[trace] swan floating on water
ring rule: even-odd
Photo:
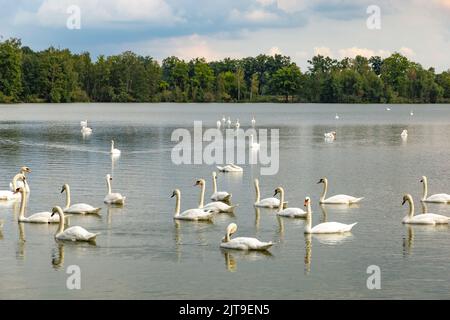
[[[254,137],[252,133],[250,136],[250,142],[249,144],[251,149],[258,150],[260,148],[260,144],[256,142],[254,142]]]
[[[215,213],[211,210],[208,210],[201,208],[190,209],[186,210],[181,213],[180,212],[181,193],[179,189],[175,189],[171,197],[177,196],[176,197],[176,205],[174,219],[179,220],[203,221],[211,220],[213,217],[213,213]]]
[[[240,128],[240,124],[239,119],[237,119],[235,124],[235,128],[238,129]]]
[[[232,124],[230,117],[228,117],[227,123],[227,127],[230,128],[231,126],[231,122]]]
[[[213,193],[210,198],[211,200],[216,201],[229,201],[232,196],[233,195],[225,191],[217,191],[217,175],[215,171],[213,172],[212,173]]]
[[[256,177],[254,180],[254,184],[256,193],[256,199],[254,205],[255,207],[270,208],[278,208],[280,204],[280,200],[277,198],[273,197],[265,198],[261,200],[260,199],[260,194],[259,181]]]
[[[88,121],[87,120],[84,120],[80,121],[80,126],[83,127],[87,127],[88,125]]]
[[[336,112],[335,119],[337,120],[341,119],[340,118],[338,114]]]
[[[256,126],[256,121],[253,115],[251,122],[251,126],[254,127]]]
[[[414,113],[411,109],[410,114],[411,117],[412,115],[413,117]]]
[[[216,166],[217,169],[222,172],[243,172],[243,168],[239,166],[232,164],[228,164],[222,167],[220,166]]]
[[[419,181],[423,183],[423,195],[421,199],[422,202],[437,203],[450,203],[450,195],[445,193],[436,194],[430,195],[432,196],[427,196],[428,192],[427,176],[422,176],[421,180]]]
[[[346,224],[335,222],[327,222],[321,223],[312,227],[312,220],[311,201],[310,197],[305,197],[304,205],[307,209],[307,219],[304,232],[307,234],[326,234],[341,233],[350,232],[353,227],[357,224],[357,222],[350,224]]]
[[[79,203],[71,205],[71,197],[70,188],[68,184],[64,184],[61,189],[61,193],[66,192],[66,204],[63,210],[65,212],[63,213],[80,214],[97,214],[101,209],[102,208],[97,208],[85,203]]]
[[[114,147],[114,140],[111,140],[111,145],[110,154],[114,156],[120,156],[121,152],[120,150]]]
[[[23,173],[19,173],[14,176],[14,177],[12,181],[12,185],[14,189],[14,191],[8,190],[4,190],[0,191],[0,201],[11,201],[20,199],[21,196],[17,191],[18,180],[22,181],[22,187],[26,182],[26,178],[24,174]]]
[[[221,127],[221,122],[222,121],[218,120],[216,122],[217,129],[220,129]]]
[[[220,201],[216,201],[208,203],[209,204],[204,205],[204,200],[205,194],[206,184],[204,179],[198,179],[195,184],[195,186],[200,186],[201,188],[200,198],[199,203],[199,208],[201,209],[214,211],[212,212],[217,213],[222,213],[220,212],[228,213],[232,213],[234,209],[237,206],[231,206],[225,203]]]
[[[108,193],[105,197],[104,199],[104,203],[108,204],[112,204],[123,205],[125,201],[126,197],[121,195],[120,193],[112,193],[111,183],[112,179],[111,175],[107,173],[106,177]]]
[[[221,248],[239,250],[267,250],[274,244],[271,242],[262,242],[256,238],[244,237],[239,237],[231,239],[230,236],[237,231],[237,225],[234,223],[230,223],[226,229],[226,234],[222,241],[220,245]]]
[[[18,222],[33,223],[45,223],[43,224],[52,223],[59,223],[59,217],[52,217],[52,213],[50,212],[40,212],[33,214],[28,217],[25,217],[26,198],[27,198],[25,189],[21,187],[17,188],[16,192],[17,194],[21,194],[21,199],[20,210],[18,220]]]
[[[320,202],[318,203],[325,204],[352,204],[360,202],[364,197],[357,198],[355,197],[343,194],[336,195],[325,199],[328,188],[328,181],[326,177],[324,177],[318,181],[318,184],[323,182],[324,186],[323,192],[320,198]]]
[[[386,111],[391,111],[391,108],[390,107],[386,107]]]
[[[52,218],[56,213],[59,217],[59,226],[56,232],[54,237],[58,240],[71,241],[76,241],[95,242],[96,238],[100,233],[92,233],[88,231],[82,227],[78,226],[74,226],[64,229],[65,223],[65,216],[61,207],[57,206],[52,209]]]
[[[445,224],[449,224],[449,217],[432,213],[427,213],[416,215],[414,215],[414,204],[412,196],[409,194],[405,194],[403,198],[402,206],[407,202],[409,203],[409,210],[408,215],[403,218],[402,223],[407,224],[424,224],[428,225]]]
[[[332,139],[333,141],[336,137],[336,133],[335,131],[331,131],[331,132],[324,133],[324,137],[327,139]]]
[[[403,138],[407,138],[408,136],[408,131],[405,129],[404,129],[401,134],[402,139]]]
[[[280,196],[280,202],[276,214],[279,216],[293,218],[302,218],[306,217],[306,213],[303,209],[299,208],[292,207],[288,207],[284,209],[283,208],[282,204],[284,203],[284,190],[281,186],[275,189],[275,191],[274,196],[278,194],[279,192]]]
[[[27,194],[30,194],[30,188],[28,184],[27,180],[21,181],[23,180],[17,180],[15,186],[13,182],[14,181],[10,182],[10,191],[14,191],[19,187],[24,187]],[[19,173],[23,174],[25,177],[25,174],[30,173],[31,173],[31,169],[29,167],[25,166],[23,166],[22,168],[21,166]]]

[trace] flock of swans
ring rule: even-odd
[[[31,168],[23,166],[11,181],[9,190],[0,190],[0,201],[20,201],[19,223],[44,223],[59,224],[54,238],[58,240],[81,241],[94,241],[99,233],[92,233],[80,226],[74,226],[66,227],[72,215],[98,214],[101,208],[84,203],[71,204],[70,186],[66,184],[62,185],[61,193],[65,193],[66,197],[65,206],[54,206],[51,211],[39,212],[26,216],[26,207],[30,194],[30,187],[27,180],[26,175],[31,173]],[[285,197],[285,189],[279,185],[274,191],[273,196],[261,199],[259,180],[254,178],[254,184],[256,196],[254,207],[273,209],[278,217],[307,219],[303,230],[305,234],[340,234],[350,232],[357,222],[347,224],[336,222],[325,222],[312,226],[311,198],[308,196],[304,198],[303,208],[289,207]],[[211,202],[205,203],[206,183],[205,179],[196,179],[194,185],[200,187],[200,196],[197,208],[181,210],[181,192],[178,188],[173,191],[172,196],[176,198],[175,212],[173,218],[177,220],[198,221],[211,221],[216,214],[227,213],[233,213],[238,206],[231,204],[232,194],[226,191],[219,191],[217,185],[218,174],[214,171],[212,175],[212,192],[210,196]],[[230,223],[226,229],[220,247],[228,249],[245,250],[267,250],[274,244],[270,241],[265,242],[249,237],[232,237],[237,231],[236,223]],[[411,194],[405,194],[402,204],[409,203],[409,212],[401,221],[406,224],[425,224],[429,225],[448,224],[450,219],[446,216],[430,213],[414,215],[414,202]],[[365,197],[357,197],[344,194],[339,194],[327,197],[328,187],[328,179],[324,177],[319,180],[317,184],[323,184],[323,190],[318,202],[322,205],[340,205],[349,206],[361,202]],[[450,195],[443,193],[428,195],[428,184],[427,179],[424,175],[420,181],[423,185],[423,191],[422,202],[450,204]],[[119,193],[112,192],[112,178],[109,173],[106,177],[107,193],[102,201],[107,205],[124,205],[126,197]],[[243,168],[232,163],[221,166],[217,166],[217,170],[223,173],[243,173]],[[224,116],[217,123],[217,127],[225,126],[239,128],[240,124],[238,118],[233,125],[231,119]],[[82,135],[92,134],[93,130],[88,127],[88,122],[85,120],[80,122]],[[116,157],[120,156],[121,151],[115,147],[114,140],[111,140],[110,156]],[[336,130],[324,134],[326,139],[336,139]],[[251,135],[250,148],[258,148],[259,144],[254,141]],[[251,121],[252,128],[257,125],[254,116]],[[401,133],[402,138],[408,135],[407,129]],[[336,114],[335,119],[339,119],[340,115]],[[0,221],[0,229],[4,222]]]

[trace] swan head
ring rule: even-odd
[[[109,174],[106,175],[106,180],[111,181],[112,181],[112,176]]]
[[[426,176],[422,176],[421,180],[419,181],[421,182],[424,183],[422,182],[427,182],[427,177]]]
[[[21,166],[20,173],[24,174],[22,173],[31,173],[31,169],[29,167],[25,166],[23,166],[22,168]]]
[[[318,184],[322,183],[326,183],[327,179],[328,178],[323,177],[325,178],[321,178],[317,183]]]
[[[275,196],[280,193],[280,194],[284,191],[282,187],[277,187],[274,192],[274,196]]]
[[[67,191],[68,187],[67,183],[66,185],[65,183],[62,187],[61,192],[59,193],[64,193],[62,192]]]
[[[63,210],[60,208],[62,207],[56,206],[52,208],[52,212],[51,217],[55,216],[53,215],[57,213],[63,214]]]
[[[307,207],[308,205],[309,203],[310,205],[311,201],[310,197],[306,197],[304,201],[304,207]]]
[[[194,186],[200,186],[198,185],[202,186],[205,185],[205,180],[203,179],[199,179],[195,182]]]
[[[227,226],[226,231],[226,235],[222,240],[222,242],[226,242],[229,237],[237,231],[237,225],[235,223],[231,223]]]
[[[254,180],[255,185],[259,185],[259,181],[256,177]]]
[[[407,201],[412,202],[412,196],[409,194],[405,194],[403,197],[402,205],[404,205]]]
[[[171,198],[175,196],[179,196],[180,194],[180,190],[179,189],[175,189],[172,194],[171,197]]]

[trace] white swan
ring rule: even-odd
[[[83,135],[87,135],[91,134],[93,130],[90,128],[86,126],[85,126],[81,128],[81,132]]]
[[[338,120],[340,118],[338,114],[336,112],[335,119]]]
[[[251,121],[252,128],[253,127],[257,126],[256,125],[256,121],[254,117],[254,115]]]
[[[256,194],[256,200],[254,204],[255,207],[272,208],[278,208],[280,204],[280,200],[277,198],[273,197],[265,198],[261,200],[260,199],[260,195],[259,180],[255,178],[254,181],[255,188]]]
[[[300,208],[290,207],[283,209],[282,203],[284,203],[284,190],[281,186],[275,189],[275,191],[274,196],[278,194],[279,192],[280,196],[280,202],[276,214],[279,216],[293,218],[302,218],[306,217],[306,212],[302,209]]]
[[[450,203],[450,195],[445,193],[435,194],[432,195],[428,197],[427,194],[428,194],[428,190],[427,177],[423,175],[421,180],[419,181],[423,183],[423,195],[421,200],[422,202],[439,203]]]
[[[87,120],[84,120],[80,121],[80,126],[83,127],[87,127],[88,125],[88,121]]]
[[[217,120],[216,123],[217,129],[220,129],[221,125],[221,121],[219,120]]]
[[[232,196],[233,195],[225,191],[217,191],[217,175],[215,171],[213,172],[212,173],[213,193],[210,198],[211,200],[216,201],[229,201]]]
[[[200,221],[211,220],[213,217],[213,213],[215,213],[211,210],[208,210],[201,208],[190,209],[186,210],[181,213],[180,212],[181,193],[179,189],[175,189],[171,197],[177,196],[176,197],[176,205],[174,219],[179,220],[183,220]]]
[[[56,213],[59,217],[59,226],[55,234],[54,238],[58,240],[79,241],[83,241],[92,242],[96,240],[96,237],[101,233],[92,233],[83,228],[79,226],[75,226],[64,229],[65,221],[65,216],[61,207],[57,206],[52,209],[52,215],[53,217]]]
[[[14,191],[6,190],[0,191],[0,201],[9,201],[16,200],[20,199],[21,195],[17,192],[17,184],[19,180],[23,182],[22,186],[23,185],[25,185],[26,179],[25,175],[21,173],[17,173],[14,177],[12,181],[12,185],[14,189]]]
[[[235,124],[235,128],[238,129],[240,128],[240,124],[239,119],[237,119]]]
[[[111,145],[110,154],[114,155],[115,156],[119,156],[121,153],[122,152],[118,149],[114,147],[114,140],[111,140]]]
[[[9,185],[11,191],[15,191],[18,187],[24,187],[28,195],[30,192],[30,188],[27,181],[18,180],[17,179],[16,184],[15,186],[12,180]],[[25,177],[25,174],[30,173],[31,173],[31,169],[29,167],[25,166],[23,166],[22,168],[21,166],[19,173],[23,174]]]
[[[353,227],[357,224],[357,222],[350,224],[346,224],[335,222],[327,222],[321,223],[312,227],[312,221],[311,200],[309,197],[305,197],[304,205],[307,209],[307,219],[304,232],[307,234],[326,234],[341,233],[350,232]]]
[[[112,193],[111,183],[112,179],[111,175],[107,173],[106,177],[108,193],[105,197],[104,199],[104,203],[110,204],[114,204],[123,205],[125,201],[126,197],[121,195],[120,193]]]
[[[251,149],[258,150],[260,148],[260,144],[256,142],[254,142],[254,137],[252,133],[250,136],[250,142],[249,144]]]
[[[21,195],[21,199],[20,210],[18,220],[18,222],[35,223],[58,223],[59,221],[59,217],[52,217],[52,213],[50,212],[40,212],[33,214],[28,217],[25,217],[26,198],[27,198],[25,189],[23,188],[17,188],[16,193]]]
[[[66,204],[63,210],[65,212],[63,213],[80,214],[97,214],[101,209],[102,208],[97,208],[85,203],[79,203],[71,205],[71,197],[70,188],[68,184],[64,184],[62,187],[61,193],[66,192]]]
[[[229,116],[227,122],[227,127],[230,128],[231,126],[231,120]]]
[[[212,212],[217,213],[223,212],[228,213],[232,213],[234,209],[237,206],[231,206],[225,203],[220,201],[216,201],[208,203],[209,204],[204,205],[204,198],[205,194],[206,184],[204,179],[200,179],[196,181],[195,186],[201,186],[201,190],[199,204],[199,208],[201,209],[214,211]]]
[[[229,249],[242,250],[267,250],[274,244],[271,242],[262,242],[255,238],[245,237],[239,237],[231,239],[229,237],[237,231],[237,225],[234,223],[230,223],[226,229],[226,234],[222,241],[220,245],[221,248]]]
[[[409,203],[409,210],[408,215],[403,218],[402,223],[407,224],[424,224],[429,225],[444,224],[448,224],[450,218],[445,216],[432,213],[427,213],[416,215],[414,215],[414,203],[411,194],[405,194],[403,198],[402,206],[407,202]]]
[[[222,172],[243,172],[243,168],[239,166],[232,164],[228,164],[222,167],[220,166],[216,166],[217,169]]]
[[[411,109],[410,114],[411,117],[412,115],[413,117],[414,113]]]
[[[390,107],[386,107],[386,111],[391,111],[391,108]]]
[[[336,133],[337,132],[334,131],[330,132],[324,133],[324,137],[327,139],[333,139],[333,141],[336,137]]]
[[[223,115],[221,120],[223,125],[225,125],[226,119],[224,115]]]
[[[405,129],[404,129],[401,134],[402,139],[403,138],[407,138],[408,136],[408,131]]]
[[[341,194],[330,197],[326,199],[325,198],[328,188],[328,182],[327,178],[324,177],[318,181],[318,184],[323,182],[324,186],[324,187],[322,195],[321,195],[319,203],[324,204],[352,204],[360,202],[364,197],[357,198],[352,196]]]

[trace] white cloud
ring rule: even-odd
[[[21,10],[14,19],[16,24],[35,24],[37,21],[39,25],[47,26],[66,27],[66,21],[69,16],[67,12],[67,8],[73,5],[80,7],[82,25],[96,26],[99,27],[105,26],[109,27],[114,23],[132,22],[137,23],[143,22],[148,23],[157,23],[161,25],[168,25],[181,20],[174,15],[169,5],[163,0],[44,0],[35,12]]]
[[[354,58],[358,55],[368,58],[372,56],[381,56],[383,59],[391,54],[388,50],[374,50],[366,48],[350,47],[352,48],[348,48],[340,49],[338,50],[340,58],[346,58],[344,57]]]
[[[310,1],[306,0],[277,0],[277,6],[284,11],[289,12],[294,12],[303,10],[307,8],[309,4]]]
[[[271,47],[268,52],[269,55],[273,56],[277,54],[281,55],[282,53],[282,52],[278,47],[274,46],[275,47]]]
[[[333,57],[333,55],[330,48],[322,46],[323,47],[314,47],[314,55],[320,55],[324,56]]]
[[[399,50],[400,53],[405,56],[409,59],[411,59],[416,55],[414,51],[410,48],[406,47],[401,47]]]
[[[269,12],[265,10],[259,9],[254,10],[246,12],[241,12],[237,9],[233,9],[230,14],[230,20],[234,22],[243,22],[243,21],[256,23],[257,22],[272,22],[279,19],[278,15],[274,13]]]

